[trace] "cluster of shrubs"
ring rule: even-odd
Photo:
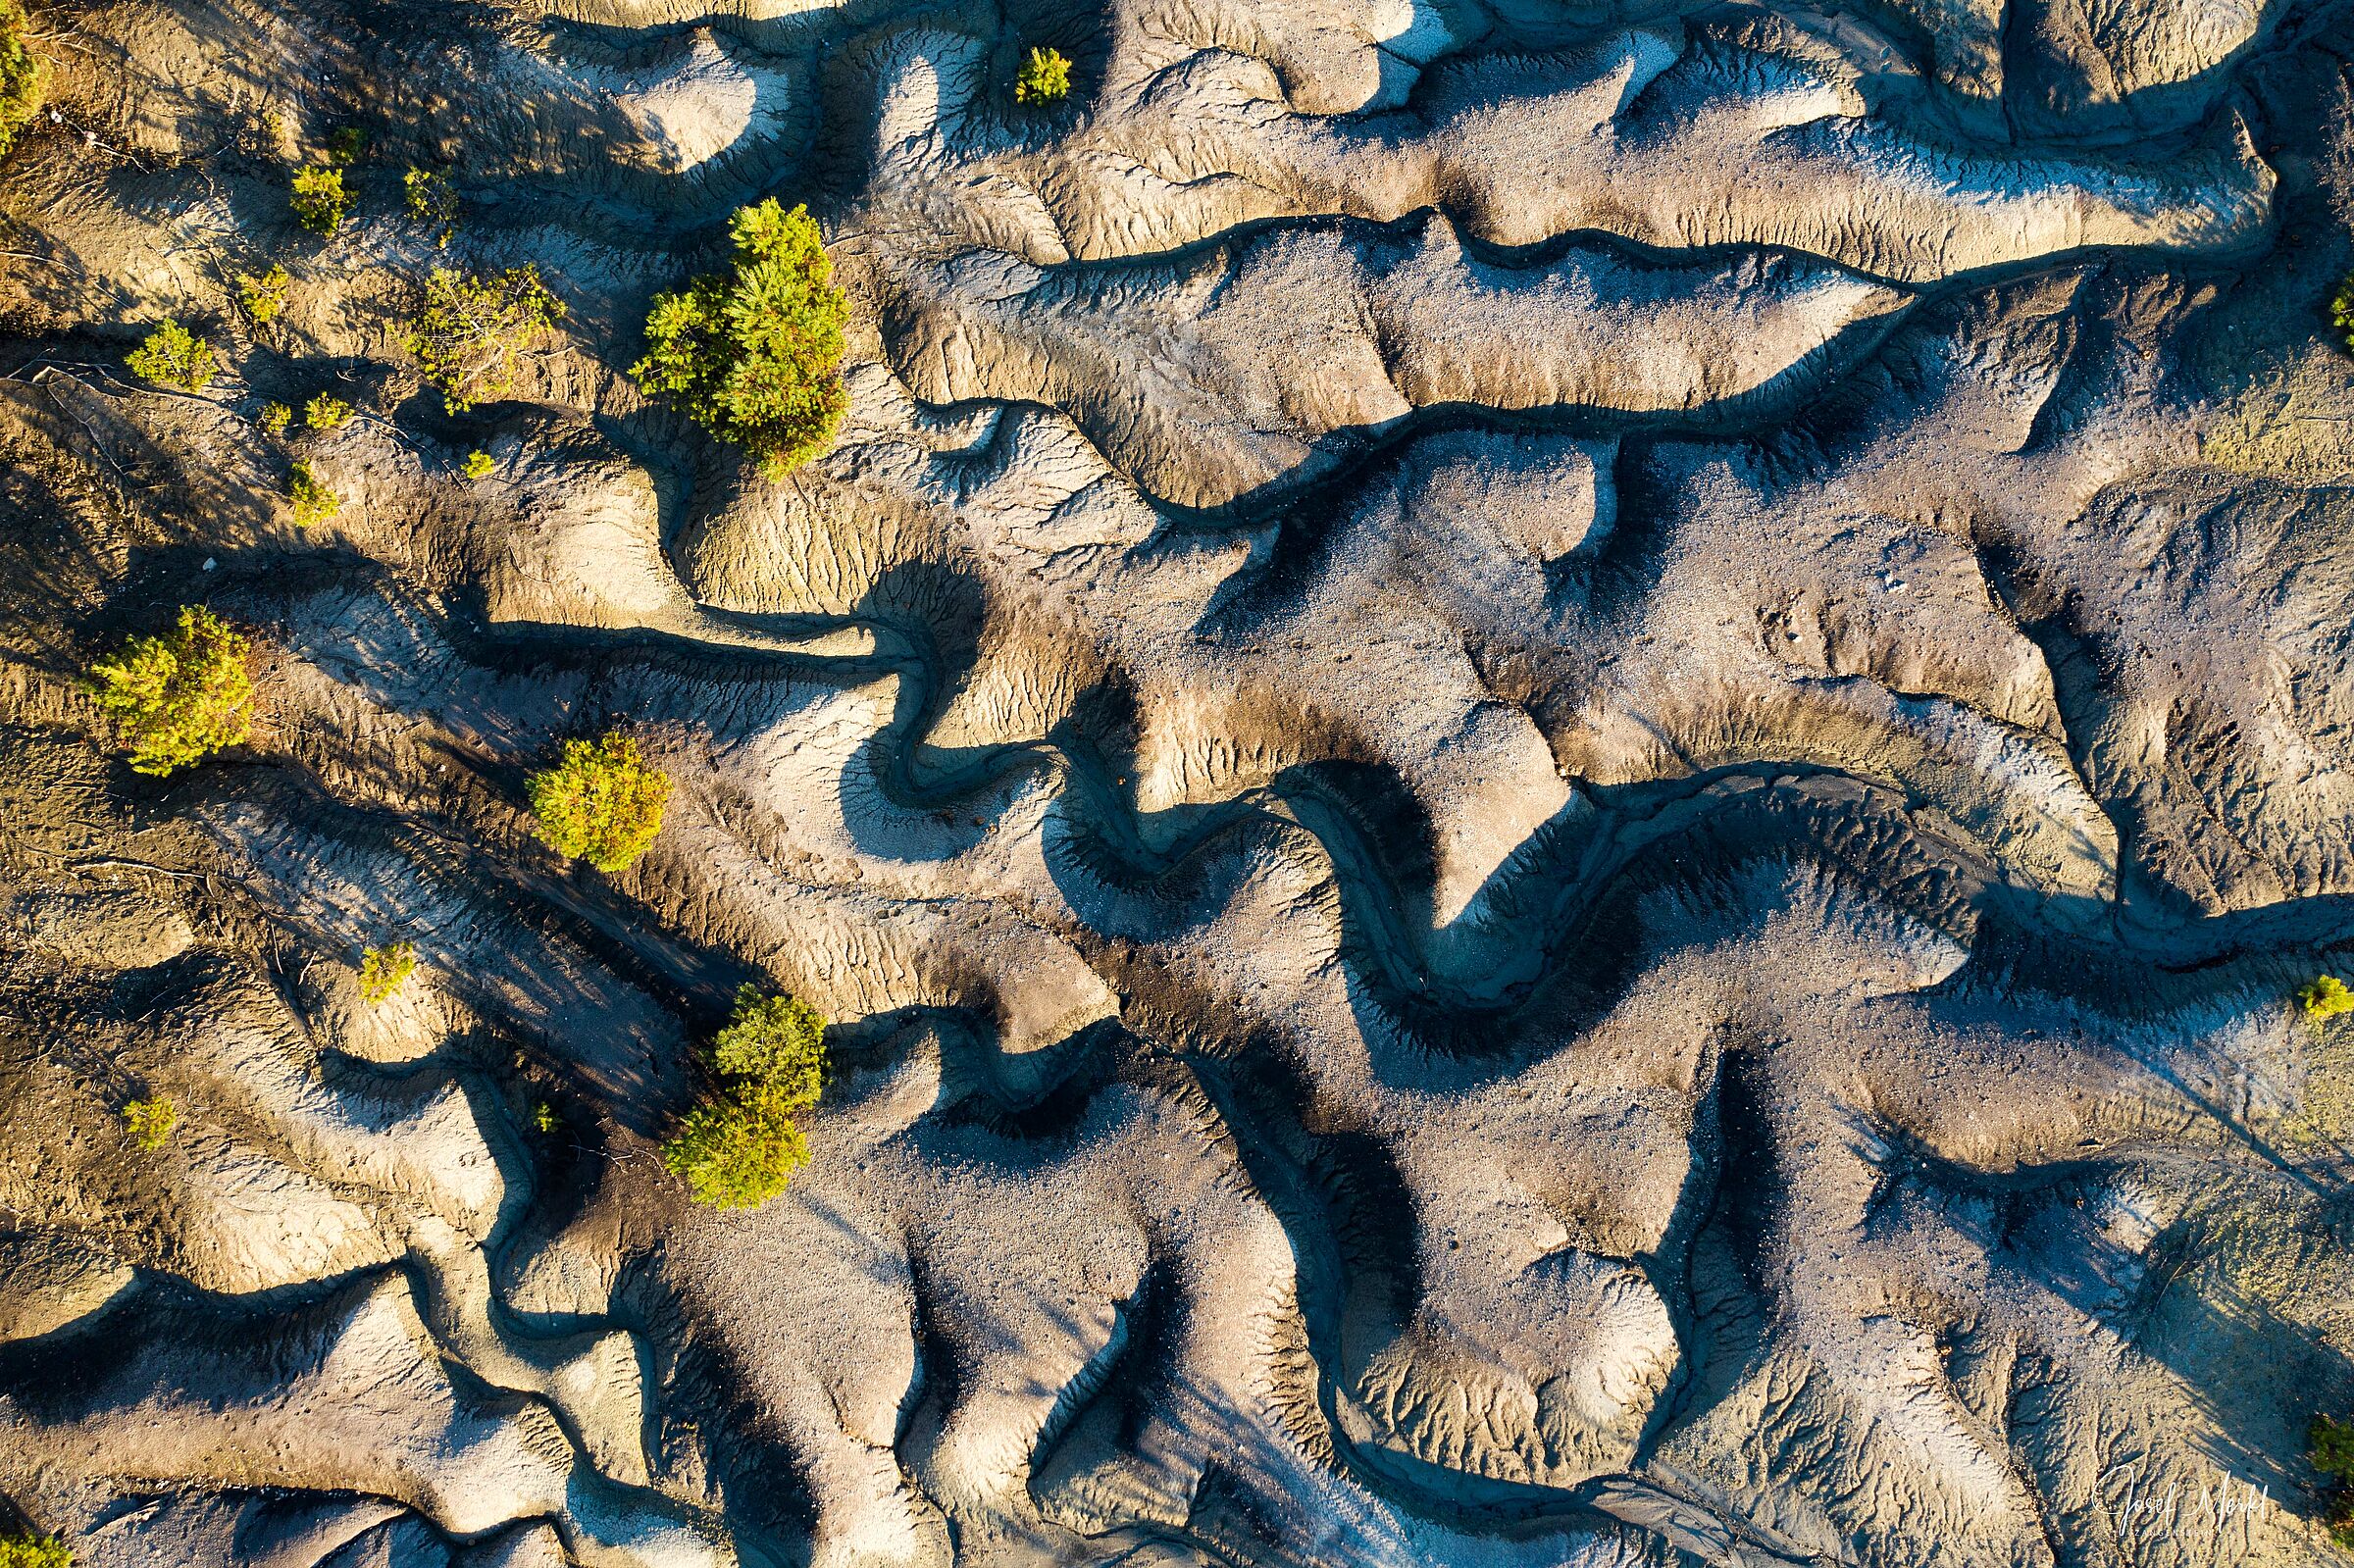
[[[788,995],[765,996],[756,986],[740,989],[731,1023],[711,1041],[706,1063],[720,1082],[719,1092],[690,1113],[677,1135],[662,1146],[665,1167],[686,1178],[695,1201],[720,1208],[755,1207],[784,1192],[794,1173],[807,1163],[810,1150],[793,1118],[820,1099],[826,1068],[825,1020],[804,1002]]]
[[[775,478],[828,449],[847,406],[841,375],[847,308],[815,220],[771,198],[736,213],[731,225],[733,266],[654,298],[645,327],[647,350],[629,373],[648,394],[668,400],[717,437],[744,448]],[[824,1074],[824,1022],[801,1001],[745,990],[710,1057],[723,1092],[693,1113],[663,1153],[703,1202],[743,1207],[777,1194],[808,1154],[793,1116],[816,1102]],[[118,725],[135,770],[161,776],[248,737],[252,697],[247,641],[207,610],[187,606],[175,633],[139,639],[90,669],[89,690]],[[486,274],[435,268],[406,345],[453,416],[511,391],[523,359],[567,314],[534,265]],[[553,850],[613,873],[634,864],[658,835],[673,783],[644,760],[635,740],[617,733],[566,742],[559,759],[528,780],[537,833]],[[354,207],[345,173],[366,147],[362,132],[348,127],[329,138],[324,157],[292,172],[288,197],[294,220],[322,237],[336,234]],[[201,394],[222,368],[214,345],[167,317],[128,357],[129,369],[155,383]],[[24,64],[18,0],[0,0],[0,152],[5,150],[11,93],[38,98],[38,63]],[[402,180],[405,211],[449,244],[461,210],[447,176],[412,167]],[[1070,91],[1070,60],[1051,48],[1031,48],[1013,86],[1018,103],[1059,103]],[[361,993],[372,1006],[392,995],[416,968],[415,947],[403,942],[367,950],[360,964]],[[284,266],[237,276],[237,304],[257,327],[278,321],[293,282]],[[304,458],[292,462],[287,495],[300,526],[335,517],[342,501]],[[168,1101],[135,1101],[123,1113],[145,1147],[169,1138],[176,1115]],[[321,392],[301,410],[307,429],[332,431],[353,417],[350,403]],[[284,435],[296,417],[287,403],[270,402],[259,417],[270,433]],[[495,463],[478,448],[461,465],[468,480],[487,477]]]
[[[2331,302],[2331,321],[2349,350],[2354,352],[2354,276],[2350,276],[2340,286]]]
[[[830,446],[847,405],[840,372],[847,308],[818,228],[803,206],[787,211],[773,198],[737,212],[729,229],[737,253],[732,271],[696,278],[683,290],[656,295],[646,323],[647,351],[629,373],[649,394],[665,398],[719,438],[747,449],[771,477],[781,477]]]
[[[714,1038],[707,1057],[720,1090],[691,1113],[662,1150],[665,1166],[686,1179],[696,1201],[723,1208],[757,1206],[785,1190],[792,1177],[808,1159],[808,1146],[794,1120],[821,1096],[826,1059],[823,1018],[796,997],[767,995],[747,985],[738,995],[732,1022]],[[593,740],[570,739],[553,765],[531,776],[527,788],[538,835],[553,850],[611,872],[633,865],[659,834],[673,782],[646,762],[634,738],[609,732]],[[552,1110],[534,1118],[542,1133],[555,1130]]]

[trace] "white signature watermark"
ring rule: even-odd
[[[2163,1492],[2129,1496],[2119,1511],[2122,1519],[2152,1517],[2170,1526],[2181,1520],[2187,1508],[2190,1517],[2221,1521],[2227,1518],[2253,1516],[2270,1508],[2269,1485],[2258,1487],[2224,1477],[2220,1487],[2212,1488],[2204,1483],[2187,1492],[2178,1483],[2170,1485]]]

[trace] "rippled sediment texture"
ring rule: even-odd
[[[0,420],[0,1491],[95,1567],[672,1568],[1102,1563],[1292,1568],[2329,1564],[2304,1428],[2354,1403],[2354,1032],[2297,1019],[2287,993],[2354,951],[2354,361],[2327,335],[2325,299],[2354,264],[2353,11],[2341,0],[1620,8],[1489,0],[1108,0],[1100,5],[101,0],[47,12],[61,113],[9,162]],[[834,454],[772,484],[622,379],[649,296],[720,259],[732,208],[772,191],[818,214],[854,305],[849,418]],[[697,1212],[651,1153],[697,1088],[692,1052],[744,980],[791,988],[842,1023],[810,1168],[756,1214]],[[158,784],[110,757],[75,669],[194,599],[253,631],[263,704],[251,749]],[[531,261],[572,308],[514,400],[450,423],[398,346],[426,271]],[[679,783],[664,837],[617,878],[555,864],[521,815],[524,770],[615,720]],[[367,129],[352,224],[322,243],[286,217],[286,162],[345,122]],[[121,355],[163,313],[203,325],[235,369],[199,399],[139,386]],[[406,165],[448,167],[466,210],[448,249],[397,211]],[[274,440],[252,418],[331,387],[368,411],[332,434]],[[1009,81],[1033,43],[1076,62],[1068,105],[1017,110]],[[381,1008],[359,1000],[360,948],[413,941],[419,978]],[[297,453],[345,499],[333,524],[299,531],[280,495]],[[140,1092],[182,1107],[178,1138],[141,1155],[116,1117]],[[253,327],[231,290],[276,261],[295,276],[284,318]]]

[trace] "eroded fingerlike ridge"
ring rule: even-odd
[[[612,2],[451,7],[80,0],[35,10],[49,104],[7,159],[0,398],[0,1496],[95,1568],[714,1568],[994,1566],[2153,1568],[2346,1562],[2313,1421],[2354,1418],[2354,1030],[2291,999],[2354,944],[2354,373],[2329,304],[2354,263],[2354,13],[2344,4],[1550,6],[1508,0],[1112,0],[1100,8]],[[824,455],[778,479],[639,390],[648,299],[723,263],[726,216],[771,193],[816,217],[849,304],[843,423]],[[759,1208],[697,1207],[659,1150],[713,1079],[696,1055],[745,983],[799,995],[835,1022],[807,1166]],[[251,638],[251,729],[226,756],[159,781],[127,769],[79,676],[190,602]],[[610,876],[550,854],[524,784],[563,740],[617,730],[674,785],[652,850]],[[435,267],[483,278],[532,263],[564,310],[472,411],[421,386],[407,340]],[[124,358],[167,315],[215,345],[217,371],[173,388]],[[296,226],[288,178],[339,169],[350,209],[331,235]],[[1067,99],[1016,102],[1031,48],[1067,60]]]

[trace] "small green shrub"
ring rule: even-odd
[[[486,451],[476,449],[468,453],[463,463],[463,473],[469,481],[478,481],[487,477],[495,470],[496,464]]]
[[[177,1105],[166,1096],[130,1100],[123,1107],[121,1115],[136,1145],[143,1150],[151,1152],[161,1148],[170,1140],[179,1124],[179,1114]]]
[[[847,404],[840,374],[847,304],[834,282],[821,232],[802,206],[787,212],[774,198],[737,212],[730,228],[738,256],[732,274],[698,277],[684,290],[656,295],[646,323],[647,352],[629,372],[649,395],[665,397],[723,440],[745,447],[771,477],[780,477],[830,447]]]
[[[2354,991],[2335,977],[2324,974],[2298,989],[2294,995],[2307,1019],[2319,1022],[2354,1010]]]
[[[339,514],[342,502],[340,495],[320,480],[307,459],[297,459],[291,465],[287,494],[293,508],[295,526],[305,529],[331,520]]]
[[[0,1538],[0,1568],[73,1568],[72,1552],[55,1537],[15,1535]]]
[[[535,264],[495,274],[472,275],[436,267],[427,284],[425,304],[409,335],[408,350],[418,359],[424,379],[441,391],[448,413],[459,414],[479,403],[504,396],[513,387],[522,355],[567,314],[567,307],[546,288]]]
[[[694,1201],[718,1208],[756,1207],[785,1191],[794,1172],[807,1163],[809,1153],[806,1141],[779,1095],[755,1087],[736,1096],[698,1106],[688,1116],[677,1136],[662,1146],[664,1166],[688,1180]]]
[[[612,732],[593,741],[569,740],[555,766],[533,775],[527,787],[539,837],[560,854],[584,859],[606,873],[625,869],[645,851],[659,832],[673,782],[643,762],[635,739]]]
[[[282,266],[274,266],[269,272],[259,277],[247,274],[238,274],[238,289],[240,305],[250,320],[261,325],[271,324],[282,313],[290,286],[291,278]]]
[[[0,0],[0,156],[6,156],[23,127],[34,119],[45,99],[48,80],[47,65],[32,52],[26,36],[29,25],[19,0]]]
[[[535,1103],[533,1111],[533,1126],[535,1131],[542,1136],[552,1136],[561,1130],[563,1124],[559,1114],[551,1103],[545,1100],[539,1100]]]
[[[339,428],[350,420],[354,411],[349,403],[330,394],[322,393],[314,396],[305,404],[304,415],[306,426],[314,431],[327,432]]]
[[[367,143],[366,133],[357,126],[342,126],[330,133],[325,142],[329,163],[338,168],[348,167],[356,163],[364,151]]]
[[[417,967],[416,951],[413,943],[404,940],[384,946],[369,948],[363,952],[358,975],[360,990],[365,1003],[373,1007],[385,1001],[405,984]]]
[[[2354,352],[2354,276],[2349,276],[2337,291],[2331,303],[2331,320],[2349,350]]]
[[[282,435],[289,429],[293,416],[292,410],[286,403],[272,401],[265,404],[258,417],[258,422],[266,430],[275,435]]]
[[[346,190],[341,169],[322,165],[310,165],[299,170],[292,176],[290,204],[293,215],[302,228],[323,236],[332,236],[339,229],[351,207],[352,199]]]
[[[1070,61],[1057,50],[1049,48],[1031,48],[1017,75],[1014,85],[1014,97],[1018,104],[1035,107],[1056,104],[1068,96],[1070,86]]]
[[[219,357],[210,342],[189,332],[173,318],[166,318],[127,358],[128,369],[149,381],[193,393],[203,392],[219,371]]]
[[[405,207],[411,218],[438,229],[437,245],[445,248],[453,236],[460,214],[460,205],[453,185],[444,174],[412,166],[403,179]]]
[[[118,656],[92,664],[86,685],[100,709],[115,719],[135,772],[160,777],[247,738],[252,695],[248,640],[203,607],[182,606],[175,632],[132,639]]]

